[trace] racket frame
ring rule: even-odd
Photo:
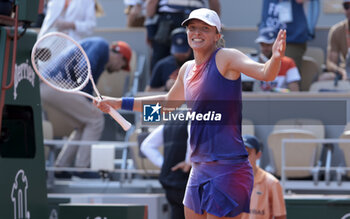
[[[31,57],[32,65],[35,71],[41,80],[51,87],[57,90],[68,93],[76,93],[84,96],[93,100],[94,99],[96,99],[91,95],[85,92],[81,91],[87,84],[90,80],[92,84],[94,91],[101,100],[101,96],[97,88],[92,76],[91,69],[91,65],[88,57],[84,50],[79,43],[78,43],[66,34],[58,32],[51,32],[47,34],[46,34],[39,39],[37,41],[34,45],[32,50]],[[71,89],[65,89],[54,85],[44,77],[42,76],[35,63],[35,54],[37,50],[37,46],[46,38],[51,37],[53,36],[57,36],[62,37],[73,43],[82,53],[84,57],[87,64],[87,68],[88,74],[86,78],[82,84],[75,88]],[[51,51],[51,53],[53,52],[55,51]]]

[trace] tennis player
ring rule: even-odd
[[[177,79],[173,87],[167,94],[155,96],[135,98],[117,98],[107,97],[99,103],[97,99],[93,102],[103,111],[107,113],[109,105],[116,109],[122,108],[130,110],[141,111],[143,101],[158,101],[169,102],[177,101],[179,106],[183,101],[191,102],[192,112],[203,112],[210,110],[222,113],[222,124],[208,124],[201,121],[192,120],[190,132],[191,156],[192,168],[184,197],[185,213],[186,218],[193,219],[240,218],[242,212],[249,212],[250,197],[253,185],[253,175],[252,168],[248,160],[248,155],[241,136],[242,105],[241,100],[241,72],[257,80],[268,81],[274,80],[280,68],[281,59],[284,55],[285,49],[286,32],[281,29],[273,46],[273,54],[270,60],[263,64],[255,62],[239,51],[234,49],[219,48],[221,37],[221,21],[217,14],[211,10],[202,8],[193,11],[182,24],[187,27],[187,36],[188,42],[194,53],[194,60],[186,62],[181,68]]]

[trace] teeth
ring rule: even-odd
[[[203,40],[201,39],[193,39],[194,42],[201,42]]]

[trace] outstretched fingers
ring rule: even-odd
[[[284,56],[285,55],[286,43],[286,30],[282,30],[282,28],[279,32],[275,42],[274,45],[273,51],[275,56],[280,58]]]
[[[280,30],[279,33],[279,44],[280,42],[279,50],[282,55],[283,56],[284,56],[286,47],[286,30]]]

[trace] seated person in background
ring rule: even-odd
[[[190,168],[191,168],[189,161],[185,162],[185,160],[189,160],[188,154],[189,147],[187,141],[188,136],[187,127],[188,121],[173,121],[169,120],[163,125],[161,125],[149,134],[141,145],[141,150],[147,157],[147,158],[157,166],[162,168],[159,176],[159,180],[165,190],[167,201],[169,202],[171,209],[171,219],[185,219],[183,201]],[[164,156],[159,152],[158,148],[164,144]]]
[[[182,27],[173,30],[171,34],[171,55],[168,56],[158,61],[154,68],[152,72],[152,77],[150,83],[150,85],[146,87],[146,91],[166,91],[170,90],[176,79],[179,70],[182,65],[191,58],[192,52],[188,44],[187,39],[186,29]]]
[[[299,91],[299,82],[301,78],[297,67],[294,61],[290,58],[285,56],[281,60],[281,65],[280,70],[277,76],[274,81],[268,82],[261,82],[261,89],[264,91],[271,91],[281,89],[288,89],[291,91]],[[272,55],[272,47],[277,35],[277,34],[274,30],[266,28],[261,30],[259,36],[255,42],[260,44],[260,52],[256,57],[252,56],[252,60],[262,63],[264,63],[270,59]]]
[[[243,213],[241,219],[254,219],[265,218],[286,219],[286,211],[282,188],[278,180],[274,176],[257,166],[256,161],[262,156],[261,145],[259,141],[258,141],[256,137],[249,135],[244,135],[243,138],[246,149],[248,152],[248,158],[253,169],[254,179],[254,184],[252,193],[251,197],[250,208],[250,213]]]
[[[346,61],[349,56],[350,41],[350,37],[348,34],[350,15],[350,0],[343,0],[343,6],[345,13],[346,19],[332,26],[330,30],[328,35],[327,56],[326,65],[327,63],[327,70],[332,73],[325,73],[321,75],[319,80],[334,79],[337,75],[344,80],[348,78],[346,70]]]

